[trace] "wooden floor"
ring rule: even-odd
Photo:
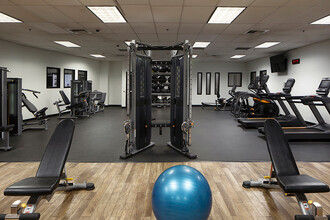
[[[95,183],[96,189],[92,191],[58,192],[54,196],[50,202],[42,201],[36,211],[41,213],[41,219],[155,219],[151,206],[151,194],[154,182],[163,170],[180,163],[67,163],[67,169],[70,177],[74,178],[77,183],[85,180]],[[213,204],[210,219],[282,219],[293,219],[294,215],[301,213],[294,197],[285,197],[280,190],[250,189],[244,189],[241,185],[243,180],[256,179],[269,173],[269,163],[265,162],[260,163],[198,162],[183,163],[199,170],[207,179],[211,187],[213,195]],[[0,191],[2,192],[9,185],[25,177],[34,176],[39,163],[0,163]],[[330,163],[298,163],[301,173],[311,175],[330,185]],[[326,214],[330,214],[330,193],[307,195],[309,199],[321,203]],[[0,198],[0,213],[9,213],[11,204],[17,199],[27,202],[27,197],[4,197],[1,192]]]

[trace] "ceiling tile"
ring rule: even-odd
[[[222,33],[223,34],[242,34],[248,31],[253,25],[254,24],[235,24],[233,23],[229,25]]]
[[[261,21],[261,23],[303,23],[303,22],[298,19],[297,20],[297,16],[308,10],[308,7],[281,7],[279,8],[269,16]]]
[[[37,5],[39,6],[44,5],[48,5],[45,1],[41,0],[9,0],[12,2],[19,5]]]
[[[24,6],[24,8],[28,10],[38,16],[39,16],[47,21],[52,22],[73,22],[71,21],[73,20],[66,16],[62,13],[51,6]]]
[[[106,6],[112,6],[116,5],[115,1],[113,0],[78,0],[82,3],[81,4],[88,6],[94,5],[101,6],[99,5]],[[58,0],[54,0],[52,1],[56,1]],[[65,1],[67,0],[63,0],[61,1]]]
[[[124,12],[124,16],[128,22],[153,22],[153,19],[150,6],[148,5],[123,5],[122,8]]]
[[[45,20],[33,13],[20,6],[0,6],[0,8],[1,12],[20,20],[24,22],[41,22],[45,21]]]
[[[190,7],[184,7],[183,10],[182,15],[181,22],[186,23],[207,23],[207,22],[211,15],[214,10],[214,7],[192,7],[188,6]],[[196,16],[197,15],[199,16]]]
[[[43,0],[46,2],[51,5],[58,5],[56,6],[63,5],[81,5],[81,3],[77,0]]]
[[[83,26],[75,22],[66,22],[64,23],[55,23],[56,25],[62,28],[67,29],[80,29],[84,28]]]
[[[183,0],[150,0],[151,5],[166,6],[182,6],[183,4]]]
[[[196,34],[200,33],[201,29],[203,28],[204,24],[181,24],[180,27],[179,33],[182,34]]]
[[[113,31],[111,31],[109,27],[107,27],[104,23],[98,22],[83,22],[78,24],[82,25],[81,26],[92,32],[99,33],[113,33]]]
[[[313,1],[309,0],[289,0],[288,2],[283,5],[286,6],[314,6],[323,1],[324,0],[311,0]]]
[[[158,37],[159,41],[162,42],[176,42],[177,38],[177,34],[159,34]]]
[[[288,0],[256,0],[250,5],[253,6],[281,6],[288,2]]]
[[[101,22],[93,13],[84,6],[56,6],[54,7],[72,19],[77,22]]]
[[[33,27],[34,27],[46,32],[55,34],[62,33],[68,33],[68,31],[54,24],[50,23],[29,23],[28,25],[32,26]]]
[[[122,33],[131,33],[133,34],[134,32],[132,28],[131,28],[129,24],[125,23],[121,24],[104,24],[113,31],[113,33],[121,34]]]
[[[205,41],[210,42],[216,39],[218,35],[216,34],[201,34],[197,37],[196,41]]]
[[[180,22],[182,7],[176,7],[158,6],[153,6],[152,8],[152,12],[154,17],[154,21],[157,22]]]
[[[130,23],[130,24],[133,29],[135,33],[139,33],[152,34],[156,33],[155,27],[154,23],[150,23],[152,22],[148,23]]]
[[[139,40],[138,35],[134,33],[125,33],[121,34],[117,34],[119,38],[120,41],[123,42],[129,40],[129,41],[134,40],[140,41]]]
[[[218,6],[222,6],[239,7],[245,7],[250,5],[254,0],[220,0],[218,4]]]
[[[219,34],[223,32],[229,25],[225,24],[206,24],[203,28],[201,32],[201,34]]]
[[[144,4],[148,5],[149,4],[149,0],[117,0],[120,5],[130,4],[131,5]]]
[[[158,34],[166,33],[168,34],[173,33],[177,33],[179,29],[179,23],[160,23],[159,22],[155,23],[155,24],[157,31]]]
[[[195,41],[197,37],[197,34],[187,34],[181,33],[183,34],[179,34],[178,37],[178,42],[185,42],[183,41],[188,40],[190,44],[193,44]]]
[[[248,7],[235,19],[233,23],[239,24],[253,23],[257,23],[268,16],[278,8],[276,7]]]
[[[14,3],[9,1],[10,0],[1,0],[0,3],[0,5],[8,6],[15,5]]]
[[[143,42],[146,43],[150,42],[151,41],[158,41],[158,37],[157,34],[138,34],[139,39]]]
[[[219,0],[185,0],[184,3],[184,5],[195,6],[216,6],[218,4]]]

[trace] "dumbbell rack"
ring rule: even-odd
[[[169,103],[161,103],[155,102],[154,96],[159,97],[157,96],[166,97],[170,97],[171,95],[170,89],[168,89],[168,92],[154,92],[152,89],[152,104],[150,104],[154,107],[164,107],[172,105]],[[165,76],[171,76],[171,71],[167,70],[163,71],[156,70],[158,71],[152,71],[152,76],[158,76],[156,77]],[[171,61],[152,61],[152,66],[157,65],[166,66],[164,65],[171,67]],[[164,86],[170,86],[171,83],[169,82],[166,82],[162,83]],[[155,83],[154,79],[153,81],[153,85]],[[166,81],[168,81],[168,78],[166,78]],[[171,87],[167,87],[169,88]]]

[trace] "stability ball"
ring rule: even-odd
[[[155,216],[159,220],[194,220],[192,219],[203,220],[207,219],[210,213],[212,205],[212,194],[208,183],[204,176],[197,170],[189,166],[181,165],[174,166],[166,170],[159,176],[154,185],[152,193],[152,206]]]

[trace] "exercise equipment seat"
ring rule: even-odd
[[[49,195],[53,193],[59,183],[64,166],[69,152],[73,136],[75,126],[73,120],[67,119],[60,122],[56,128],[49,142],[39,166],[38,170],[35,177],[26,178],[10,186],[4,191],[4,195],[9,196],[18,196]]]
[[[45,107],[40,110],[37,109],[23,94],[22,99],[23,105],[37,118],[38,118],[42,119],[46,117],[46,113],[45,113],[48,108],[46,107]]]
[[[270,119],[265,121],[265,131],[267,139],[267,143],[268,149],[277,178],[279,184],[285,193],[312,193],[329,192],[329,186],[318,180],[310,176],[300,174],[291,150],[289,145],[285,137],[280,125],[275,119]]]

